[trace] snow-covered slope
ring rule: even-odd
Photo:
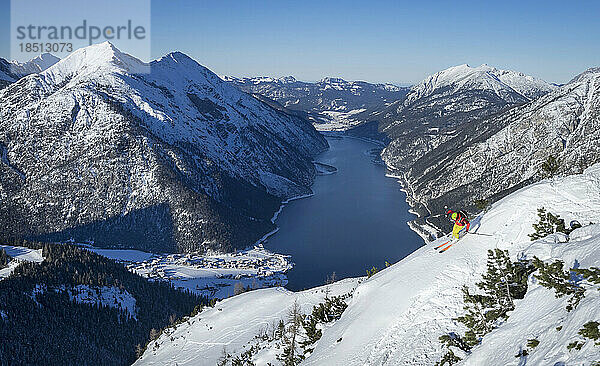
[[[133,365],[217,365],[224,352],[237,356],[256,344],[257,336],[274,328],[280,320],[286,321],[289,310],[296,301],[304,313],[309,313],[313,306],[323,301],[326,296],[337,296],[349,293],[357,286],[359,279],[348,279],[333,284],[296,293],[280,288],[261,289],[235,296],[219,302],[212,308],[207,309],[176,328],[173,332],[166,333],[148,345],[145,353]],[[256,365],[278,364],[276,357],[278,350],[267,346],[254,356]]]
[[[372,114],[384,108],[391,103],[404,98],[408,89],[391,84],[374,84],[362,81],[349,81],[339,78],[326,77],[316,83],[298,81],[292,76],[280,78],[263,77],[243,78],[223,77],[228,81],[233,83],[241,89],[249,93],[258,94],[277,102],[287,109],[305,114],[319,130],[344,130],[370,119]]]
[[[113,245],[163,251],[247,247],[274,228],[270,218],[284,199],[307,193],[315,175],[312,156],[328,147],[324,138],[305,120],[278,111],[239,90],[179,51],[147,64],[121,52],[110,43],[106,42],[78,50],[41,73],[28,76],[0,91],[0,150],[2,154],[0,196],[5,203],[0,210],[0,221],[12,230],[7,236],[33,236],[51,234],[51,240],[74,239],[78,241],[94,240],[98,245]]]
[[[131,318],[136,319],[136,300],[127,290],[112,286],[92,287],[85,285],[78,285],[71,288],[60,288],[68,294],[71,301],[82,304],[89,304],[101,307],[106,307],[115,308],[127,313]]]
[[[19,264],[24,261],[28,262],[32,262],[39,263],[43,261],[42,250],[37,250],[18,246],[0,245],[0,249],[4,250],[11,259],[6,268],[0,268],[0,280],[9,276]]]
[[[465,284],[473,288],[485,270],[487,249],[508,249],[513,259],[524,255],[529,258],[535,255],[546,261],[561,259],[569,266],[591,267],[600,264],[600,224],[576,230],[568,243],[554,241],[555,237],[549,237],[532,243],[527,235],[533,232],[532,224],[538,221],[536,209],[543,206],[569,221],[575,219],[583,223],[596,222],[600,216],[600,165],[596,165],[583,174],[552,181],[544,181],[525,188],[496,203],[475,225],[475,231],[493,235],[492,237],[468,235],[443,254],[431,249],[438,240],[420,249],[390,268],[376,275],[357,288],[349,307],[340,320],[326,332],[306,364],[323,365],[433,365],[441,356],[440,335],[461,329],[452,319],[463,314],[461,286]],[[560,361],[570,365],[584,360],[595,361],[600,357],[600,347],[589,346],[580,352],[568,352],[565,346],[577,336],[576,332],[586,321],[597,320],[600,316],[600,298],[594,290],[572,314],[565,311],[565,298],[556,300],[552,291],[540,287],[531,277],[530,286],[526,297],[517,304],[513,318],[483,339],[482,346],[476,348],[467,363],[475,365],[518,365],[520,360],[514,356],[529,338],[540,336],[540,344],[531,357],[544,362],[531,364],[544,364],[553,365]],[[559,335],[555,329],[562,325],[563,329]]]
[[[494,204],[489,211],[473,221],[472,231],[489,235],[467,235],[442,255],[432,248],[441,240],[426,245],[399,262],[369,278],[357,286],[341,319],[325,329],[312,354],[301,364],[309,365],[434,365],[444,353],[438,337],[449,332],[460,332],[464,329],[453,319],[463,314],[462,286],[467,285],[473,290],[486,269],[487,251],[496,248],[508,250],[512,259],[537,257],[547,262],[559,259],[568,267],[588,268],[600,264],[600,167],[596,164],[582,174],[540,182],[517,191]],[[507,321],[484,337],[481,345],[475,347],[470,355],[464,355],[463,365],[587,365],[600,359],[600,347],[589,341],[581,350],[567,351],[567,344],[580,339],[577,332],[587,322],[600,320],[600,292],[592,287],[576,309],[570,312],[565,309],[567,298],[555,299],[554,292],[541,286],[531,275],[525,299],[518,300]],[[268,324],[275,309],[284,309],[292,300],[273,306],[275,288],[233,297],[200,314],[174,331],[174,341],[164,334],[160,339],[157,351],[152,343],[138,364],[210,364],[217,349],[229,344],[239,352],[239,345],[247,342],[249,325]],[[527,235],[533,232],[532,224],[538,221],[536,209],[542,206],[568,221],[575,220],[587,225],[572,232],[567,243],[565,234],[557,234],[532,242]],[[515,356],[533,337],[541,342],[524,360]],[[266,360],[256,356],[255,365],[266,365]],[[271,358],[268,362],[279,364]]]

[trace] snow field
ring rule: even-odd
[[[346,279],[333,284],[295,293],[281,288],[271,288],[252,291],[220,301],[213,308],[209,308],[179,326],[169,335],[165,334],[149,344],[145,353],[134,365],[215,365],[225,349],[228,353],[240,355],[262,330],[269,326],[287,318],[287,313],[296,300],[304,313],[309,313],[313,306],[323,301],[328,287],[329,296],[337,296],[351,292],[356,286],[360,279]],[[276,364],[275,351],[267,349],[257,355],[256,365],[267,365],[268,362]]]
[[[533,232],[532,224],[538,221],[537,208],[544,206],[551,212],[560,214],[568,222],[574,218],[584,223],[600,218],[600,165],[594,165],[583,174],[538,183],[520,190],[495,203],[479,220],[473,220],[472,230],[493,235],[493,237],[468,235],[442,255],[431,247],[443,242],[443,237],[416,251],[398,263],[374,276],[357,288],[349,307],[338,322],[322,336],[312,356],[304,364],[313,365],[433,365],[443,354],[438,336],[451,331],[462,331],[461,327],[452,319],[463,314],[461,287],[466,284],[473,288],[485,270],[487,249],[508,249],[514,261],[518,255],[537,256],[544,260],[563,259],[567,266],[574,266],[576,257],[582,267],[600,264],[600,250],[598,245],[591,245],[586,249],[574,240],[568,243],[558,243],[553,236],[532,243],[527,235]],[[485,337],[480,351],[476,347],[472,357],[483,358],[482,353],[487,356],[487,362],[479,363],[477,359],[467,359],[466,364],[504,365],[507,360],[497,358],[501,352],[493,345],[487,346]],[[514,312],[530,312],[529,319],[523,326],[535,323],[536,316],[544,317],[543,308],[536,308],[536,300],[528,307],[523,299]],[[518,328],[503,335],[513,340],[522,333],[527,334],[523,328]],[[510,349],[510,361],[514,362],[518,349]],[[552,347],[558,347],[566,351],[566,344],[553,343]],[[575,238],[588,228],[582,228],[573,233]],[[549,291],[547,301],[553,302],[554,297]],[[594,237],[600,245],[600,233]],[[591,358],[600,356],[597,349]],[[572,316],[585,309],[583,305]],[[563,305],[560,314],[567,313]],[[535,351],[542,353],[543,345]],[[335,342],[341,337],[345,339],[341,342]],[[570,355],[561,355],[568,360]],[[515,342],[508,341],[514,348]]]
[[[7,254],[11,257],[11,259],[7,267],[3,269],[0,269],[0,280],[9,276],[19,264],[20,262],[24,261],[40,263],[43,261],[42,250],[36,250],[24,247],[4,245],[0,245],[0,249],[4,249]]]

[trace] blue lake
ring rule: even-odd
[[[276,222],[280,230],[268,239],[264,247],[276,252],[291,255],[296,267],[287,273],[289,282],[287,287],[292,290],[299,290],[322,285],[334,271],[338,279],[365,275],[367,269],[373,267],[383,268],[386,261],[393,263],[403,258],[424,244],[423,240],[407,226],[407,222],[416,217],[408,212],[409,207],[405,200],[406,196],[397,180],[385,176],[386,170],[382,164],[374,162],[373,151],[379,145],[352,138],[327,137],[331,148],[318,156],[315,160],[336,167],[337,174],[318,176],[313,186],[314,196],[290,202],[283,209]]]

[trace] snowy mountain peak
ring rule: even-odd
[[[122,52],[118,49],[110,42],[107,41],[102,43],[89,46],[77,50],[40,74],[43,78],[56,84],[63,80],[69,79],[77,75],[90,75],[94,74],[98,76],[98,71],[103,70],[107,70],[125,72],[131,74],[148,72],[149,65],[130,55]]]
[[[29,63],[37,65],[39,67],[40,71],[43,71],[47,69],[55,64],[61,60],[57,57],[49,53],[44,53],[29,61]]]
[[[49,53],[44,53],[28,61],[23,63],[16,61],[10,61],[0,58],[0,89],[2,86],[2,81],[11,83],[27,75],[40,73],[60,61],[59,58]]]
[[[319,83],[330,84],[342,84],[347,83],[347,81],[341,78],[329,77],[325,77],[319,81],[321,82]]]
[[[288,84],[289,82],[289,84],[297,82],[297,78],[296,80],[293,76],[286,76],[278,79],[281,83]]]
[[[187,55],[186,54],[179,51],[174,51],[162,57],[157,61],[161,62],[160,61],[166,62],[167,61],[171,61],[179,63],[187,63],[191,62],[195,64],[197,64],[197,62]]]
[[[152,70],[150,77],[154,79],[159,78],[168,78],[173,77],[165,75],[159,76],[162,69],[166,72],[171,72],[178,69],[177,73],[180,75],[196,71],[200,71],[204,78],[209,77],[213,79],[219,78],[212,73],[212,72],[184,53],[178,51],[172,52],[150,63]]]
[[[54,212],[45,211],[44,216],[50,216],[45,228],[36,228],[35,235],[51,232],[75,238],[84,231],[102,245],[118,245],[163,251],[221,249],[249,246],[274,228],[271,219],[281,200],[308,193],[315,173],[312,156],[326,148],[327,142],[306,120],[277,110],[236,88],[181,52],[174,52],[150,63],[145,63],[120,51],[110,43],[106,42],[78,50],[40,74],[31,75],[0,91],[0,151],[7,159],[0,163],[3,179],[8,169],[13,182],[29,199],[18,203],[11,195],[2,204],[26,207],[20,220],[31,222],[40,213],[28,207],[49,199],[38,192],[55,192],[65,204],[57,206]],[[125,244],[118,235],[119,230],[130,232],[144,230],[144,235],[130,235]],[[40,165],[29,155],[34,151],[48,160]],[[48,178],[44,184],[37,185],[45,171],[61,178]],[[0,209],[0,223],[5,222],[7,210]],[[144,227],[162,228],[150,235]],[[111,196],[111,200],[95,198],[99,193]],[[75,193],[86,197],[74,205]],[[27,225],[13,225],[19,231]],[[136,73],[140,68],[149,70],[144,73]],[[86,171],[78,178],[72,178],[81,171]],[[221,229],[226,226],[228,231],[226,237]]]
[[[111,42],[107,41],[97,44],[91,45],[87,47],[80,48],[64,59],[64,61],[75,60],[84,60],[88,62],[97,64],[102,62],[113,61],[114,59],[118,59],[122,52],[115,47]]]
[[[579,82],[583,81],[591,77],[596,77],[598,73],[599,75],[600,73],[600,67],[594,67],[586,70],[580,74],[574,77],[568,84]]]
[[[483,64],[478,67],[472,67],[467,64],[461,64],[438,72],[428,77],[420,83],[415,85],[410,92],[404,105],[410,104],[416,100],[433,94],[443,89],[449,89],[450,93],[468,89],[475,90],[488,90],[493,92],[503,98],[507,97],[514,101],[519,98],[519,94],[525,100],[530,100],[555,89],[554,85],[528,75],[518,72],[507,70],[501,70],[487,64]]]

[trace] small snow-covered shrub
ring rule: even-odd
[[[527,343],[527,347],[531,348],[532,349],[536,348],[539,344],[541,342],[535,338],[531,339],[529,339]]]
[[[473,202],[476,208],[481,212],[486,212],[489,208],[491,204],[489,200],[485,199],[475,199]]]
[[[579,350],[585,345],[585,342],[574,341],[570,343],[569,344],[567,347],[568,350],[571,351],[574,349]]]
[[[366,271],[368,279],[369,278],[376,274],[380,270],[376,267],[374,265],[371,269],[367,269]]]

